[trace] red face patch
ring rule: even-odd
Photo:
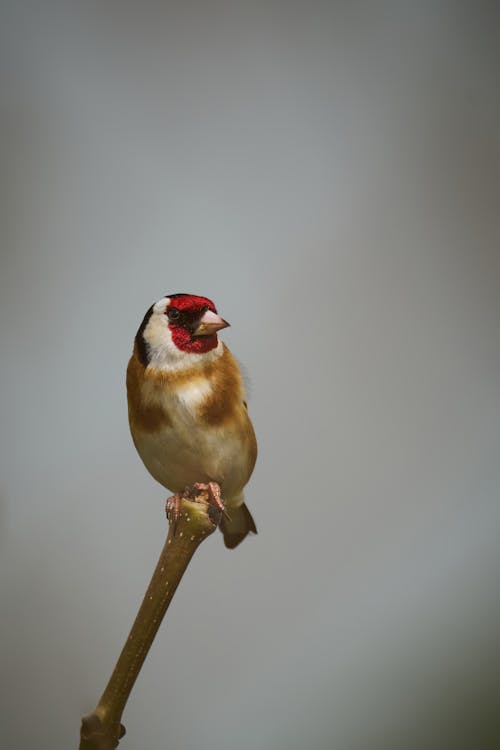
[[[205,297],[188,294],[166,295],[171,299],[166,311],[169,322],[168,326],[174,343],[180,350],[192,353],[205,353],[215,348],[218,344],[217,334],[206,336],[194,336],[193,332],[196,328],[199,320],[207,308],[216,314],[216,308],[212,301]]]
[[[170,298],[169,308],[175,307],[180,310],[187,310],[196,312],[200,312],[208,308],[214,312],[217,312],[214,303],[209,299],[205,297],[183,293],[179,294],[165,295]]]

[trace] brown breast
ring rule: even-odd
[[[127,389],[129,409],[129,420],[132,427],[148,433],[172,424],[164,402],[159,396],[164,389],[172,392],[197,380],[210,381],[211,387],[206,397],[198,404],[197,415],[201,421],[210,426],[221,426],[241,409],[245,409],[241,377],[237,363],[225,345],[223,353],[218,359],[196,367],[175,371],[157,370],[150,367],[146,368],[141,362],[135,349],[127,367]]]
[[[167,411],[161,403],[150,398],[146,382],[145,367],[140,361],[135,350],[128,364],[126,380],[128,403],[129,420],[132,433],[136,430],[149,433],[171,425],[171,421]]]

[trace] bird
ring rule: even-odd
[[[237,361],[217,334],[230,324],[219,315],[213,302],[207,297],[186,293],[165,295],[148,309],[136,334],[126,378],[129,424],[134,445],[147,470],[164,487],[174,494],[167,500],[167,515],[177,513],[182,496],[192,488],[206,490],[211,501],[223,510],[220,526],[226,547],[234,548],[250,533],[257,533],[256,525],[245,503],[243,491],[253,471],[257,456],[257,442],[249,415],[243,379]]]

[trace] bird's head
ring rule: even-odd
[[[169,367],[179,365],[187,359],[193,359],[188,355],[203,355],[212,352],[216,355],[223,350],[216,332],[230,325],[218,315],[214,303],[206,297],[184,293],[166,295],[152,306],[147,312],[136,336],[136,348],[139,357],[145,366],[150,364],[160,367]]]

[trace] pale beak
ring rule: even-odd
[[[212,335],[218,331],[229,326],[230,324],[218,315],[210,310],[206,310],[199,320],[196,328],[193,332],[193,336],[205,336]]]

